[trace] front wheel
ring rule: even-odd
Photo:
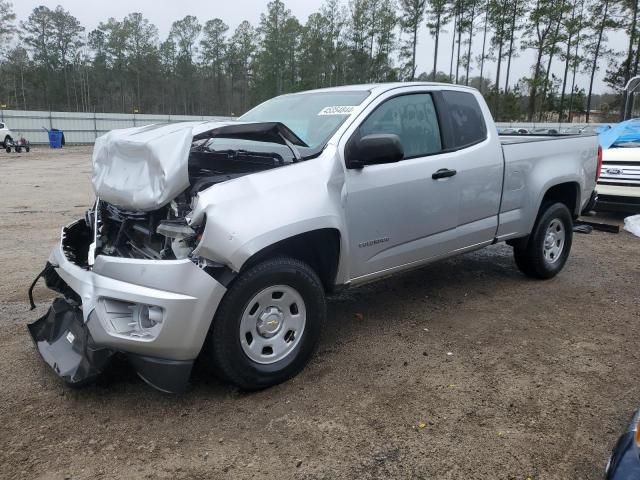
[[[571,214],[567,206],[561,203],[554,203],[542,208],[532,232],[526,244],[514,246],[514,255],[517,266],[525,274],[531,277],[542,279],[552,278],[561,271],[569,255],[572,244],[573,224]]]
[[[221,378],[245,390],[256,390],[283,382],[296,375],[308,362],[318,342],[326,315],[326,310],[323,286],[316,273],[306,263],[287,257],[277,257],[255,265],[239,275],[230,287],[222,301],[214,318],[205,355]]]

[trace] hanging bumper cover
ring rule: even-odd
[[[94,380],[100,375],[109,363],[114,352],[107,348],[96,346],[94,341],[88,329],[84,323],[81,309],[62,298],[57,298],[44,316],[27,326],[38,351],[43,359],[54,371],[61,378],[68,384],[72,386],[81,386]]]

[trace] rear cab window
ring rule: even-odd
[[[446,134],[445,144],[447,150],[455,150],[465,148],[474,145],[483,141],[487,138],[487,129],[483,113],[476,98],[472,93],[461,91],[446,90],[442,92],[442,98],[445,108]]]

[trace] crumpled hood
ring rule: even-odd
[[[194,136],[207,131],[228,125],[242,122],[187,122],[171,124],[155,125],[114,130],[96,139],[93,154],[92,182],[95,193],[100,199],[126,209],[138,211],[151,211],[166,205],[189,186],[188,167],[189,154]]]

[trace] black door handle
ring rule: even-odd
[[[432,175],[432,179],[439,179],[444,178],[451,177],[457,174],[457,171],[454,169],[448,169],[444,168],[438,170],[434,173]]]

